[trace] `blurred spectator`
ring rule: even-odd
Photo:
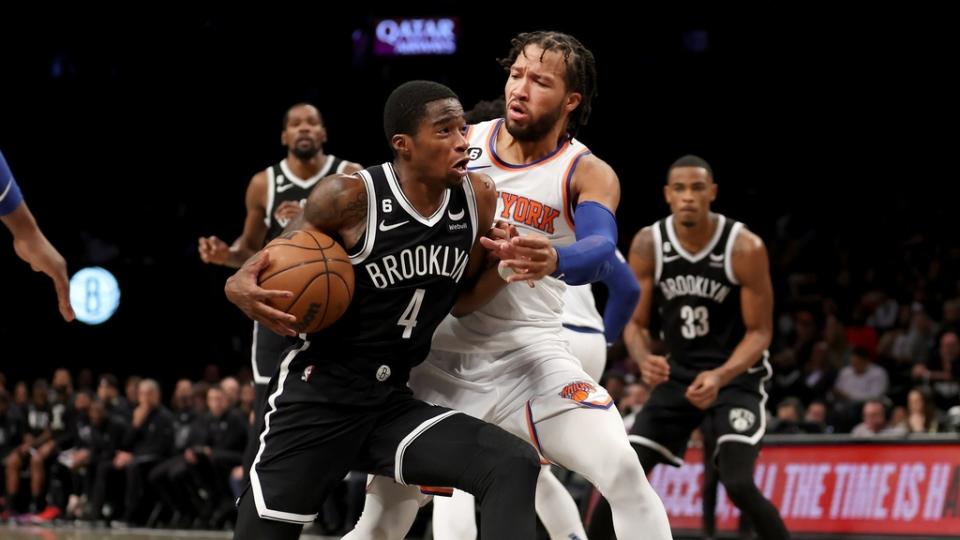
[[[141,512],[149,501],[147,496],[152,491],[144,483],[150,472],[157,464],[172,453],[174,441],[174,416],[162,405],[159,385],[153,379],[142,379],[138,386],[137,406],[133,411],[130,430],[123,445],[123,450],[116,453],[113,463],[114,468],[124,472],[126,482],[123,522],[144,522]]]
[[[777,406],[776,413],[776,423],[771,432],[777,434],[798,434],[803,432],[800,427],[801,420],[803,416],[803,409],[801,401],[795,397],[788,397],[780,401]]]
[[[26,432],[26,425],[24,420],[17,410],[12,409],[10,397],[4,388],[0,386],[0,461],[5,459],[19,448]],[[7,499],[16,492],[10,490],[10,480],[8,478],[0,489],[0,522],[4,521],[9,518],[8,504],[12,504],[12,499]],[[6,472],[9,478],[10,471],[8,468]]]
[[[907,406],[907,420],[906,424],[907,430],[911,433],[935,433],[941,430],[941,423],[933,399],[932,394],[928,387],[917,387],[910,391],[908,395]]]
[[[117,378],[111,374],[103,374],[100,377],[97,389],[97,396],[103,403],[107,414],[129,420],[132,413],[130,406],[126,398],[120,395],[120,390]]]
[[[925,365],[921,363],[914,366],[913,371],[913,378],[917,383],[932,386],[934,402],[938,408],[945,410],[960,403],[960,340],[955,332],[947,332],[941,337],[937,353]]]
[[[131,410],[135,410],[138,406],[139,392],[139,387],[142,377],[135,375],[133,375],[127,378],[125,386],[125,395]]]
[[[240,388],[237,379],[233,377],[226,377],[220,382],[219,386],[223,393],[226,399],[228,408],[234,408],[239,405],[240,395]]]
[[[869,351],[858,347],[853,350],[850,359],[850,365],[841,369],[833,389],[834,396],[840,401],[846,401],[856,403],[862,403],[868,400],[880,398],[884,395],[888,387],[889,381],[886,371],[872,362]]]
[[[905,428],[901,426],[888,427],[888,422],[885,404],[881,401],[876,399],[872,399],[863,404],[863,422],[855,426],[851,434],[856,437],[895,436],[903,436],[907,433]]]
[[[176,384],[173,395],[171,399],[171,411],[174,416],[174,428],[175,432],[174,445],[174,449],[177,453],[187,447],[191,426],[196,418],[192,402],[193,396],[193,383],[188,379],[179,379]]]
[[[816,399],[824,399],[833,387],[837,377],[837,372],[830,363],[828,345],[824,340],[813,345],[810,357],[801,370],[800,388],[801,392],[799,396],[803,402],[809,402]]]
[[[15,386],[12,406],[14,407],[19,411],[21,415],[25,415],[26,413],[29,401],[29,389],[27,383],[24,381],[19,381]]]
[[[828,408],[825,402],[820,400],[814,400],[808,405],[805,416],[805,422],[810,425],[813,432],[826,433],[834,433],[834,427],[828,423]]]
[[[245,418],[249,418],[252,413],[255,406],[255,390],[252,381],[242,385],[240,391],[240,403],[239,408],[244,415]]]
[[[825,324],[824,336],[824,340],[827,344],[828,350],[828,361],[833,368],[839,369],[848,364],[851,348],[846,337],[846,330],[842,323],[835,315],[832,314],[827,316]]]

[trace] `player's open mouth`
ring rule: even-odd
[[[466,158],[458,161],[454,164],[454,169],[464,175],[467,171],[467,166],[470,161]]]
[[[521,120],[527,118],[528,116],[527,112],[521,107],[519,105],[513,104],[508,109],[508,115],[510,119],[517,120]]]

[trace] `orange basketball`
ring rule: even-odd
[[[269,266],[260,273],[259,284],[263,289],[291,291],[294,295],[292,299],[273,299],[269,302],[272,307],[293,315],[298,319],[293,328],[302,333],[313,333],[329,326],[343,315],[350,303],[355,285],[353,269],[345,250],[330,237],[320,232],[299,230],[288,233],[274,239],[264,248],[269,254]]]

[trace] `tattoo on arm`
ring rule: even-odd
[[[340,211],[340,217],[343,222],[354,222],[363,219],[366,214],[368,201],[367,196],[366,189],[361,189],[353,200],[347,203]]]

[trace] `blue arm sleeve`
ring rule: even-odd
[[[10,213],[18,207],[22,201],[22,195],[4,158],[2,152],[0,152],[0,216],[5,215]]]
[[[608,297],[603,317],[605,338],[608,344],[614,343],[619,337],[625,326],[632,316],[642,292],[632,270],[619,251],[615,251],[616,262],[612,266],[611,271],[603,281],[608,288]]]
[[[553,275],[571,285],[581,285],[602,280],[610,273],[613,263],[617,261],[615,256],[617,233],[617,226],[614,216],[610,210],[601,204],[594,201],[585,201],[576,206],[576,235],[577,241],[570,245],[556,248],[558,257],[557,268]]]

